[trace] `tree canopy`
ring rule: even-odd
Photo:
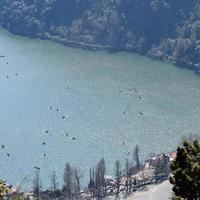
[[[0,180],[0,200],[2,200],[8,191],[8,187],[6,185],[5,181]]]
[[[166,59],[181,65],[193,68],[200,72],[200,2],[196,0],[106,0],[39,0],[35,1],[27,0],[0,0],[0,24],[4,27],[17,34],[26,35],[33,37],[39,37],[59,41],[65,44],[71,44],[79,46],[101,48],[99,47],[108,48],[114,50],[127,50],[150,55],[156,58]]]
[[[177,155],[176,159],[172,162],[171,166],[172,170],[172,176],[170,177],[170,181],[173,185],[173,191],[175,196],[174,199],[180,199],[182,198],[188,200],[196,200],[200,199],[200,142],[196,140],[190,143],[186,141],[184,142],[182,147],[178,147],[177,150]]]

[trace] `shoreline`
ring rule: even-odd
[[[4,29],[13,34],[19,36],[26,37],[30,39],[40,39],[46,41],[50,41],[61,44],[62,45],[68,47],[77,48],[85,50],[96,51],[104,51],[109,53],[126,52],[137,54],[142,55],[140,56],[145,56],[153,60],[156,60],[164,62],[175,65],[176,67],[183,68],[194,71],[197,75],[200,75],[200,64],[197,64],[190,62],[189,63],[181,60],[177,60],[173,59],[170,55],[165,55],[161,52],[158,50],[157,52],[153,52],[150,50],[146,52],[140,52],[134,49],[135,48],[130,46],[128,47],[124,46],[117,48],[111,47],[113,46],[99,44],[97,43],[90,43],[85,41],[75,40],[71,40],[67,38],[62,38],[58,35],[52,35],[48,32],[46,32],[36,33],[35,35],[31,35],[31,33],[16,30],[8,28],[9,27],[3,26],[0,22],[0,28]]]
[[[166,197],[161,200],[168,200],[169,195],[172,190],[172,186],[168,180],[171,172],[170,167],[170,162],[176,158],[176,151],[172,151],[165,154],[160,154],[151,156],[141,164],[139,169],[129,175],[123,173],[120,177],[119,188],[119,195],[120,199],[135,200],[160,200],[160,197],[163,197],[163,193]],[[104,179],[105,189],[103,193],[100,192],[101,196],[98,196],[98,189],[95,184],[95,178],[94,181],[94,186],[90,187],[89,185],[85,187],[81,187],[78,193],[74,193],[75,197],[79,197],[84,200],[98,199],[99,198],[107,200],[115,200],[116,198],[118,188],[117,183],[117,178],[105,174]],[[35,197],[33,190],[28,190],[26,191],[20,190],[20,188],[16,186],[12,186],[8,195],[12,197],[20,192],[23,196],[31,198],[31,199]],[[59,194],[58,198],[64,198],[63,193],[61,187],[59,190],[58,188],[54,191],[50,189],[41,190],[39,194],[41,198],[47,196],[51,197],[55,193]],[[160,167],[164,164],[165,162],[165,167],[161,169]],[[159,197],[158,199],[154,197]],[[128,169],[131,170],[131,168]]]

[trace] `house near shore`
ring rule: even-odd
[[[177,153],[178,152],[175,151],[171,152],[167,154],[169,158],[170,162],[174,160],[175,158],[176,160]]]

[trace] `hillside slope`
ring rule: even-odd
[[[155,58],[170,60],[175,63],[195,69],[196,71],[200,71],[200,5],[199,0],[120,0],[38,0],[34,1],[28,0],[0,0],[0,24],[12,32],[17,34],[54,40],[67,45],[80,46],[85,48],[102,49],[108,49],[113,51],[126,50],[136,52],[143,54],[147,54]]]

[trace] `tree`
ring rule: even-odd
[[[99,161],[98,166],[99,175],[99,179],[98,182],[99,180],[99,185],[100,195],[103,196],[105,195],[105,186],[106,188],[105,183],[105,179],[106,167],[104,158],[103,158]]]
[[[126,164],[125,168],[126,174],[126,192],[128,192],[129,188],[129,161],[130,160],[126,159]]]
[[[79,199],[80,193],[80,180],[82,176],[81,173],[80,169],[79,169],[75,167],[73,167],[73,173],[75,181],[75,187],[76,199]]]
[[[98,200],[106,195],[106,186],[105,177],[106,167],[104,158],[102,158],[98,163],[92,170],[90,168],[90,180],[88,186],[89,189],[93,196],[94,198],[95,196]]]
[[[12,199],[13,200],[24,200],[23,193],[19,191],[17,191],[13,194]],[[28,200],[27,198],[26,200]]]
[[[131,175],[131,167],[128,159],[126,159],[125,169],[126,173],[126,192],[129,192],[130,194],[132,186]]]
[[[116,198],[119,198],[120,189],[121,175],[121,162],[118,160],[116,160],[115,165],[115,169],[116,183],[116,190],[117,188],[116,194]]]
[[[37,200],[39,200],[40,196],[41,188],[42,188],[42,184],[40,178],[40,170],[41,169],[37,168],[35,174],[35,176],[33,180],[33,189],[34,195],[35,195]]]
[[[55,169],[52,173],[51,178],[51,188],[53,192],[52,194],[54,199],[55,198],[56,198],[59,192],[58,187],[58,183]]]
[[[110,45],[115,52],[119,47],[120,39],[120,22],[119,13],[115,10],[113,10],[110,15],[109,28],[109,41]]]
[[[72,194],[72,177],[73,173],[70,163],[67,163],[65,167],[64,176],[64,188],[63,186],[64,193],[66,198],[70,199]]]
[[[93,197],[95,196],[95,189],[94,174],[94,166],[92,170],[91,168],[89,172],[90,177],[89,184],[88,183],[88,188]]]
[[[0,200],[2,200],[8,191],[8,189],[5,182],[6,181],[0,180]]]
[[[139,147],[137,144],[134,149],[133,158],[136,164],[137,171],[138,170],[140,170],[140,164],[139,151]]]
[[[63,190],[65,198],[70,199],[72,198],[79,199],[80,193],[80,179],[82,176],[79,168],[73,167],[71,167],[70,163],[67,163],[65,168],[64,175],[64,183]]]
[[[158,157],[156,162],[155,169],[155,176],[156,180],[159,180],[163,178],[163,177],[167,177],[168,176],[170,171],[169,166],[169,160],[168,156],[167,156],[164,154],[161,155],[163,156]]]
[[[54,193],[57,189],[58,185],[56,173],[55,169],[52,173],[51,180],[51,187]]]
[[[196,140],[190,143],[186,141],[184,142],[182,147],[178,147],[177,150],[177,156],[175,160],[171,163],[172,175],[170,178],[170,181],[173,185],[174,199],[178,199],[182,198],[188,200],[196,200],[200,199],[200,141]]]

